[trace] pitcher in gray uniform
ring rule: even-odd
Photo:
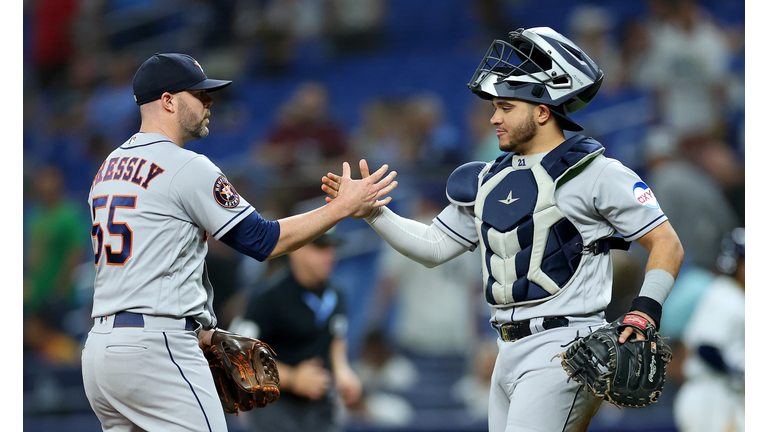
[[[480,246],[485,297],[493,312],[489,323],[497,330],[499,351],[493,375],[489,404],[489,432],[585,431],[602,402],[570,379],[555,357],[571,342],[606,324],[603,312],[611,300],[612,278],[611,249],[626,249],[633,240],[650,251],[644,282],[630,309],[660,325],[662,305],[671,290],[683,259],[682,245],[647,184],[618,161],[603,156],[604,147],[594,139],[577,134],[566,139],[564,131],[584,130],[567,115],[588,106],[602,84],[603,72],[578,46],[552,29],[542,27],[512,31],[508,40],[495,40],[468,85],[473,92],[493,105],[491,123],[496,129],[502,154],[494,161],[468,163],[456,169],[447,180],[446,193],[451,203],[428,225],[400,217],[386,207],[376,208],[365,219],[394,249],[430,268]],[[331,173],[323,179],[329,203],[337,199],[341,177]],[[624,331],[621,342],[644,336],[630,328]]]
[[[83,378],[86,394],[105,431],[227,431],[225,417],[202,347],[208,345],[217,321],[213,311],[214,291],[208,280],[204,260],[211,237],[261,261],[286,254],[313,241],[345,217],[359,218],[390,201],[386,195],[396,186],[394,170],[385,177],[386,164],[369,179],[351,180],[349,164],[344,163],[340,200],[302,214],[275,221],[264,220],[208,158],[183,148],[188,141],[207,137],[212,100],[208,93],[227,87],[232,82],[208,79],[199,63],[187,54],[154,54],[137,71],[133,81],[135,99],[141,113],[141,130],[109,155],[94,178],[88,199],[93,223],[91,232],[96,270],[92,317],[95,321],[82,353]]]

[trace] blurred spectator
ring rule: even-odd
[[[414,95],[408,99],[404,110],[405,142],[403,157],[411,169],[425,175],[446,170],[468,161],[469,150],[460,139],[459,129],[446,119],[445,104],[441,96],[432,92],[422,92]]]
[[[383,248],[378,267],[381,275],[370,313],[370,328],[385,326],[388,313],[392,313],[392,327],[390,331],[397,346],[411,354],[435,356],[468,356],[467,341],[477,340],[478,331],[477,322],[478,308],[474,306],[484,301],[482,290],[478,282],[481,271],[481,262],[477,253],[465,253],[440,266],[429,268],[404,256],[392,248]],[[424,191],[412,200],[414,206],[413,219],[426,224],[448,204],[443,188],[434,188],[431,194]]]
[[[27,224],[29,240],[24,275],[25,280],[24,309],[26,317],[41,313],[46,316],[45,321],[54,327],[61,328],[61,321],[68,311],[75,307],[73,271],[85,258],[84,252],[87,244],[89,224],[87,220],[87,208],[84,201],[80,207],[68,198],[64,189],[64,176],[58,167],[51,165],[36,167],[33,178],[32,192],[30,199],[33,204]]]
[[[580,47],[599,65],[605,75],[600,91],[616,92],[622,81],[621,72],[621,54],[618,46],[613,38],[613,33],[616,21],[609,8],[592,4],[581,4],[574,7],[568,18],[569,37]]]
[[[745,225],[745,173],[743,155],[740,161],[733,147],[722,141],[705,136],[692,136],[682,142],[681,146],[686,157],[698,166],[718,183],[730,205],[737,215],[737,225]]]
[[[389,392],[400,392],[412,389],[418,381],[419,372],[411,360],[399,352],[398,346],[389,339],[383,329],[373,327],[364,337],[360,357],[352,363],[354,370],[358,373],[366,393]]]
[[[637,84],[654,92],[658,106],[657,116],[662,125],[669,127],[675,134],[684,135],[693,133],[715,135],[724,133],[724,92],[728,77],[732,53],[729,44],[728,36],[696,0],[676,0],[663,7],[656,2],[650,4],[670,9],[671,15],[661,14],[662,22],[649,22],[646,30],[651,39],[644,60],[645,67],[642,73],[637,75]]]
[[[379,425],[387,427],[401,427],[407,425],[413,420],[415,414],[414,407],[400,394],[415,387],[419,379],[419,371],[412,361],[399,352],[395,344],[390,341],[383,329],[370,329],[364,338],[360,355],[352,364],[353,368],[360,378],[363,388],[363,396],[358,404],[354,406],[351,412],[351,418],[354,422],[369,425]]]
[[[139,130],[140,122],[140,117],[134,100],[132,80],[137,67],[134,56],[128,52],[111,54],[105,62],[107,71],[104,81],[96,86],[85,105],[84,120],[83,128],[87,133],[110,139],[117,137],[131,136]]]
[[[330,43],[336,54],[343,54],[378,50],[384,43],[384,28],[387,4],[385,0],[327,0],[326,36],[330,39]]]
[[[620,34],[620,45],[621,67],[619,74],[621,79],[621,86],[637,86],[641,82],[647,68],[652,67],[648,62],[648,57],[647,53],[649,49],[650,43],[649,25],[640,18],[634,17],[629,19],[622,24]]]
[[[472,160],[479,161],[489,162],[494,160],[503,153],[499,148],[499,142],[496,132],[495,127],[490,123],[490,119],[493,114],[493,107],[491,103],[482,99],[474,98],[467,110],[465,117],[467,125],[466,126],[470,143],[473,147],[472,154]]]
[[[504,9],[506,1],[502,0],[476,0],[471,2],[471,11],[478,25],[478,35],[476,35],[476,39],[480,45],[478,47],[479,50],[486,48],[489,40],[498,39],[505,39],[505,37],[511,30],[520,27],[514,23],[510,22],[509,18],[503,13],[499,13]]]
[[[80,0],[35,0],[30,2],[32,10],[32,20],[33,34],[32,38],[33,50],[32,48],[34,66],[39,84],[43,87],[64,87],[65,72],[73,53],[73,44],[74,24],[78,11]]]
[[[343,161],[352,161],[346,130],[332,117],[329,90],[325,84],[313,81],[305,81],[298,86],[290,98],[281,105],[278,122],[270,128],[264,142],[256,145],[256,164],[266,167],[277,167],[279,173],[289,177],[280,179],[281,183],[290,179],[301,182],[305,173],[314,185],[319,185],[318,173],[323,174],[333,169],[338,170]]]
[[[647,137],[646,148],[648,175],[648,183],[660,202],[664,203],[663,209],[675,229],[686,252],[686,261],[704,269],[713,269],[719,252],[721,233],[735,228],[738,224],[737,215],[724,193],[722,187],[713,177],[686,158],[681,157],[680,144],[676,135],[663,128],[650,130]]]
[[[675,400],[675,422],[681,432],[715,432],[732,431],[741,432],[745,430],[745,307],[745,229],[737,228],[728,234],[723,241],[722,252],[718,260],[718,266],[721,273],[711,284],[697,306],[683,336],[683,341],[687,351],[683,368],[686,379]],[[713,317],[718,321],[713,326]]]
[[[279,402],[268,409],[255,410],[247,414],[248,430],[277,432],[282,431],[304,432],[309,430],[326,432],[343,430],[345,419],[343,406],[354,404],[361,395],[362,387],[360,380],[349,364],[346,333],[348,325],[344,293],[329,280],[336,263],[335,247],[343,241],[331,230],[305,246],[288,254],[289,268],[273,277],[250,297],[244,315],[232,321],[231,331],[257,338],[270,345],[278,354],[277,361],[281,382],[281,394]],[[316,200],[297,204],[294,215],[317,207]]]
[[[350,141],[355,153],[365,157],[370,166],[379,166],[385,163],[393,167],[399,167],[404,159],[404,130],[402,126],[402,104],[400,100],[376,97],[365,100],[361,105],[360,110],[360,125],[353,129],[350,135]]]
[[[303,45],[318,40],[324,28],[326,17],[322,1],[312,0],[267,0],[256,2],[248,0],[236,0],[233,12],[235,32],[238,37],[246,46],[255,43],[260,51],[255,53],[257,57],[253,69],[256,74],[271,77],[283,76],[290,71],[290,67],[297,59]]]
[[[470,366],[470,370],[452,386],[451,391],[453,398],[464,404],[467,415],[472,419],[478,421],[487,421],[488,415],[491,379],[498,352],[498,347],[495,339],[486,339],[481,342],[473,352],[473,357]]]
[[[58,328],[48,321],[44,313],[36,313],[25,318],[23,326],[23,351],[25,355],[30,355],[47,365],[60,365],[79,366],[82,346],[76,339]]]

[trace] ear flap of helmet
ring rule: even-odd
[[[602,70],[599,70],[599,76],[593,84],[588,87],[568,101],[563,104],[564,114],[568,114],[576,112],[584,108],[593,100],[601,86],[604,76]]]

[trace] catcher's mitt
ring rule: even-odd
[[[274,358],[275,354],[268,345],[258,340],[222,330],[217,329],[212,336],[212,344],[203,351],[208,361],[224,411],[230,414],[236,414],[240,411],[248,411],[254,408],[262,408],[278,399],[280,394],[278,369]]]
[[[568,375],[595,395],[621,407],[644,407],[656,402],[661,394],[665,379],[666,365],[672,358],[671,351],[653,325],[644,317],[634,314],[626,314],[615,321],[577,340],[564,352],[555,356],[561,358],[561,363]],[[646,340],[642,341],[632,338],[620,345],[619,338],[622,332],[628,325],[639,330],[645,335]]]

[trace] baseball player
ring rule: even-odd
[[[644,283],[631,309],[658,327],[663,303],[672,288],[683,258],[682,246],[649,187],[636,174],[617,161],[603,156],[604,147],[594,139],[577,134],[567,139],[563,131],[584,130],[567,115],[586,106],[596,94],[604,77],[602,71],[577,45],[548,27],[513,30],[508,41],[495,40],[469,83],[470,90],[493,105],[491,124],[495,127],[502,155],[492,162],[470,162],[456,169],[447,180],[446,193],[451,203],[428,225],[398,216],[386,207],[376,208],[364,219],[395,249],[430,268],[480,246],[485,297],[492,309],[491,325],[498,331],[499,354],[493,372],[489,403],[489,432],[554,431],[585,431],[602,401],[571,380],[553,357],[574,340],[605,324],[604,312],[612,293],[611,248],[625,248],[634,240],[650,251]],[[335,200],[341,177],[331,173],[323,179],[328,202]],[[619,339],[622,344],[630,337],[645,338],[628,327]],[[361,165],[363,176],[368,167]]]
[[[735,228],[722,240],[721,252],[717,260],[717,267],[721,274],[714,279],[696,307],[684,332],[682,339],[686,349],[683,371],[686,379],[677,394],[674,403],[675,422],[680,432],[722,432],[726,431],[741,432],[745,430],[745,385],[746,341],[745,252],[745,228]],[[717,323],[712,326],[713,318]]]
[[[223,410],[202,347],[210,345],[211,330],[218,324],[213,309],[213,288],[208,281],[204,262],[210,237],[260,261],[286,254],[312,241],[345,217],[361,217],[390,200],[386,195],[396,186],[394,171],[385,176],[386,164],[370,180],[352,181],[346,161],[339,201],[293,217],[272,221],[264,220],[208,158],[183,148],[188,141],[207,137],[212,101],[209,93],[227,87],[232,81],[208,79],[199,63],[186,54],[155,54],[140,66],[133,79],[134,96],[141,113],[141,129],[108,156],[94,178],[88,200],[93,221],[92,236],[96,271],[92,316],[95,320],[81,355],[85,392],[105,431],[227,431]]]

